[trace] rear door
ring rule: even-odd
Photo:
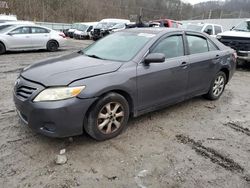
[[[187,97],[191,97],[197,95],[202,94],[207,91],[209,87],[217,69],[218,64],[220,61],[220,52],[216,45],[211,41],[204,36],[196,33],[186,32],[187,45],[189,49],[189,63],[188,84],[188,88]]]
[[[9,50],[10,49],[18,49],[16,50],[23,49],[32,49],[33,47],[33,45],[32,40],[30,27],[22,27],[24,26],[13,29],[15,30],[10,31],[8,35],[6,35],[7,42]]]
[[[41,48],[46,47],[48,40],[49,42],[50,37],[50,33],[49,33],[50,31],[44,28],[40,27],[31,27],[31,35],[33,43],[33,46],[36,48]]]
[[[163,105],[177,102],[183,100],[185,96],[187,87],[188,75],[188,59],[185,53],[182,33],[177,33],[166,37],[162,39],[151,49],[149,53],[162,53],[166,55],[166,59],[164,63],[154,63],[147,65],[143,64],[139,64],[137,70],[137,78],[138,98],[139,110],[144,111],[144,110],[149,111],[154,108]]]

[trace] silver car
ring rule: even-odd
[[[66,42],[66,37],[63,33],[52,30],[48,28],[35,25],[32,25],[28,24],[26,25],[12,25],[3,29],[0,30],[0,54],[4,54],[7,51],[13,51],[34,50],[45,49],[49,51],[55,51],[60,47],[64,46]]]

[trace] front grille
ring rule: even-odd
[[[32,95],[35,90],[36,92],[36,88],[34,88],[27,86],[21,86],[17,88],[16,91],[16,95],[21,98],[23,99],[27,99]]]
[[[249,38],[232,37],[223,37],[219,40],[225,45],[228,46],[237,51],[250,51],[250,42]]]

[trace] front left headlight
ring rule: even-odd
[[[72,98],[78,96],[81,92],[81,91],[85,89],[85,86],[81,86],[77,87],[63,87],[49,88],[44,90],[37,95],[33,101],[35,102],[50,101],[55,101],[67,99]]]

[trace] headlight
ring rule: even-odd
[[[81,93],[81,91],[85,89],[85,86],[80,86],[78,87],[65,87],[49,88],[44,90],[40,93],[38,95],[34,100],[34,102],[48,101],[52,101],[61,100],[67,99],[75,97]]]

